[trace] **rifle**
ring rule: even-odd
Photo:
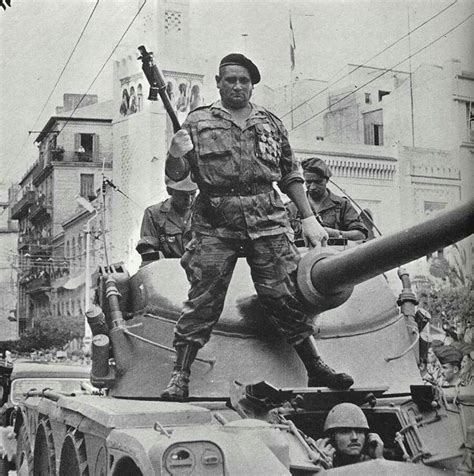
[[[180,130],[181,126],[176,115],[166,91],[166,86],[164,78],[157,65],[155,64],[152,52],[147,52],[144,45],[138,47],[141,56],[138,59],[142,61],[142,69],[150,85],[150,89],[148,99],[152,101],[158,101],[157,95],[159,94],[173,126],[174,133]]]

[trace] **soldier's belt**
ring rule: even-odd
[[[201,189],[201,193],[211,197],[236,196],[248,196],[257,195],[261,193],[266,193],[274,190],[272,184],[266,183],[251,183],[249,184],[242,183],[231,186],[215,186],[203,188]]]

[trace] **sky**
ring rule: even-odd
[[[463,70],[474,72],[474,22],[472,16],[462,25],[444,36],[448,31],[474,13],[474,0],[405,0],[401,1],[379,0],[224,0],[190,0],[190,21],[191,55],[202,65],[204,74],[212,78],[220,58],[230,52],[244,52],[259,66],[264,83],[272,87],[288,83],[293,76],[331,81],[340,77],[339,71],[349,63],[362,64],[407,34],[409,23],[412,30],[440,11],[446,10],[410,35],[410,46],[406,38],[368,63],[372,66],[392,67],[404,60],[396,69],[409,70],[409,50],[413,55],[410,68],[415,69],[420,63],[441,64],[452,58],[461,59]],[[112,60],[105,62],[128,26],[143,0],[100,0],[58,84],[54,87],[95,5],[97,0],[11,0],[11,7],[0,11],[0,73],[2,80],[2,94],[0,98],[0,185],[19,180],[37,158],[37,149],[32,142],[38,134],[27,132],[41,130],[62,100],[63,93],[85,93],[105,63],[105,67],[88,93],[98,94],[100,101],[112,98]],[[296,63],[292,74],[290,67],[290,14],[293,27]],[[120,43],[132,47],[133,27]],[[415,53],[439,37],[442,39],[419,53]]]

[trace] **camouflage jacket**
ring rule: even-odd
[[[362,222],[358,214],[347,198],[339,196],[328,190],[328,194],[322,203],[319,211],[312,210],[321,225],[327,227],[343,231],[358,230],[362,232],[367,238],[368,234],[368,230]],[[301,217],[295,204],[291,202],[286,205],[290,222],[295,235],[295,240],[301,239]],[[311,207],[312,202],[309,200]]]
[[[184,248],[189,238],[190,220],[184,221],[171,206],[171,201],[168,199],[155,205],[150,206],[145,210],[141,226],[140,239],[136,248],[140,254],[151,249],[154,251],[161,251],[165,258],[178,258],[182,256],[184,252]]]
[[[243,128],[234,123],[230,114],[218,101],[211,105],[198,108],[189,114],[183,126],[190,134],[194,147],[184,158],[186,162],[186,169],[181,176],[171,176],[175,180],[183,179],[190,171],[200,190],[196,201],[192,222],[192,229],[202,234],[224,238],[253,239],[266,235],[289,234],[290,228],[284,205],[278,193],[272,186],[275,181],[283,193],[292,181],[304,182],[301,169],[293,154],[286,129],[278,118],[262,107],[252,104],[253,109]],[[239,193],[248,187],[252,187],[253,192]]]

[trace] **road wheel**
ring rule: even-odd
[[[33,456],[27,430],[24,424],[22,424],[19,431],[17,439],[16,465],[17,471],[17,476],[33,476]]]
[[[69,430],[66,434],[63,444],[61,455],[59,472],[59,476],[89,476],[89,472],[84,438],[82,433],[74,430]]]
[[[50,422],[46,419],[42,419],[38,426],[36,435],[34,453],[34,476],[48,476],[56,474],[56,464],[54,446],[54,442]]]

